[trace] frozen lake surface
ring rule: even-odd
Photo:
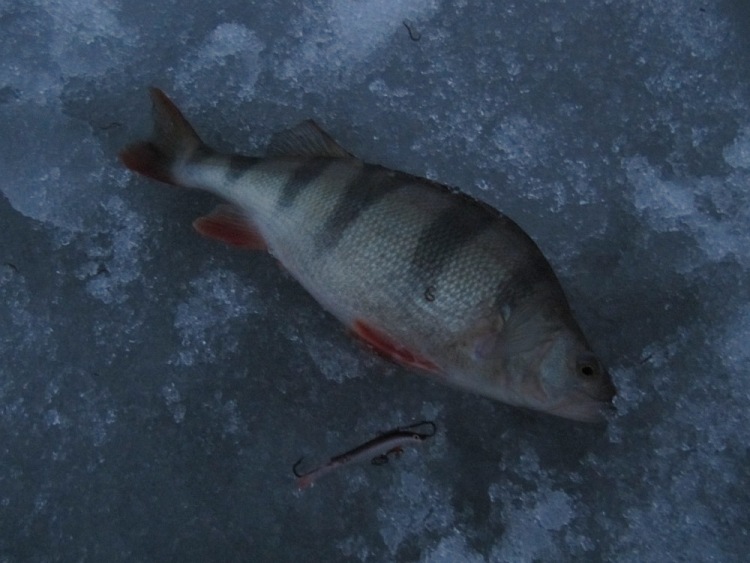
[[[713,3],[689,0],[448,2],[436,0],[320,0],[302,3],[277,2],[119,1],[22,2],[0,1],[0,442],[0,561],[426,561],[744,561],[750,551],[750,277],[750,5],[740,0]],[[218,203],[212,196],[158,185],[124,170],[116,158],[121,147],[149,134],[148,85],[160,86],[176,100],[208,143],[222,150],[261,154],[271,134],[312,116],[344,146],[364,159],[454,185],[510,215],[535,239],[556,269],[582,326],[618,385],[617,416],[604,428],[529,413],[437,384],[380,360],[354,341],[267,255],[237,251],[195,235],[190,223]],[[389,465],[350,467],[299,493],[290,468],[299,457],[319,461],[363,442],[380,431],[422,419],[436,420],[439,435]]]

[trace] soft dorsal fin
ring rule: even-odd
[[[349,158],[354,158],[351,154],[338,144],[334,139],[312,120],[306,120],[289,129],[281,131],[273,135],[266,152],[267,156],[295,156]]]

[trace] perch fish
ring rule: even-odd
[[[228,202],[193,223],[199,233],[249,249],[268,250],[324,308],[378,352],[396,362],[450,384],[513,405],[581,421],[601,421],[610,409],[615,387],[576,322],[557,277],[535,243],[516,223],[490,206],[433,181],[361,161],[340,146],[311,119],[273,136],[264,157],[222,154],[206,146],[173,102],[159,89],[150,90],[153,105],[154,131],[152,139],[126,147],[119,157],[129,169],[165,183],[210,191]]]

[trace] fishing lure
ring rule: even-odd
[[[297,485],[300,490],[311,486],[316,480],[340,467],[369,459],[373,465],[381,465],[387,462],[390,456],[397,456],[401,454],[405,447],[415,447],[436,434],[436,424],[431,421],[423,421],[404,427],[398,427],[364,443],[344,453],[333,457],[326,463],[308,472],[300,473],[298,468],[304,458],[300,458],[291,469],[297,478]]]

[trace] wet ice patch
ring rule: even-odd
[[[500,540],[493,549],[491,559],[501,561],[566,560],[565,554],[570,555],[565,546],[565,538],[573,538],[576,551],[588,551],[594,548],[586,536],[575,534],[570,526],[578,515],[575,508],[577,504],[573,498],[556,487],[551,476],[540,467],[537,454],[529,448],[524,448],[518,467],[519,476],[525,481],[535,483],[534,490],[528,490],[520,485],[514,480],[491,485],[488,492],[498,518],[503,522],[504,532]]]
[[[0,49],[4,54],[0,68],[0,121],[12,135],[12,141],[5,144],[0,154],[0,191],[17,211],[26,216],[67,232],[85,232],[106,223],[101,208],[102,192],[124,183],[124,171],[114,170],[113,155],[104,150],[91,125],[82,120],[69,117],[63,113],[61,95],[72,79],[83,81],[98,78],[115,68],[122,68],[138,42],[138,33],[118,21],[119,7],[116,3],[85,0],[66,2],[56,0],[49,2],[32,2],[10,17],[0,36]],[[99,90],[95,89],[88,94],[92,98],[99,96]]]
[[[720,13],[713,4],[698,0],[638,0],[635,4],[639,12],[640,32],[651,33],[670,40],[689,52],[691,57],[712,60],[721,55],[733,34],[734,30],[725,14]]]
[[[501,542],[492,552],[493,560],[503,561],[564,560],[564,551],[559,546],[559,531],[563,530],[571,521],[573,517],[572,500],[562,491],[538,491],[521,495],[516,504],[509,503],[503,511],[503,519],[506,529]]]
[[[217,26],[200,45],[185,56],[176,77],[177,84],[186,91],[202,91],[201,86],[205,84],[221,84],[223,91],[246,100],[253,99],[255,83],[262,68],[260,54],[264,47],[263,42],[259,40],[254,32],[242,25],[235,23],[224,23]],[[212,98],[208,101],[214,104],[216,94],[211,87],[210,91]]]
[[[534,123],[521,116],[513,116],[504,119],[493,135],[494,144],[504,158],[515,166],[523,168],[539,163],[546,155],[547,138],[549,134],[545,128],[538,123]]]
[[[96,0],[78,0],[71,2],[54,0],[46,2],[26,2],[22,10],[8,17],[9,25],[5,25],[0,36],[0,49],[3,53],[3,59],[0,63],[0,87],[9,87],[14,96],[45,106],[55,105],[67,79],[74,77],[99,77],[114,69],[120,68],[138,45],[138,34],[136,30],[123,25],[118,18],[119,6],[112,2],[100,2]]]
[[[376,513],[380,526],[380,534],[391,555],[395,556],[403,543],[412,538],[421,536],[427,533],[445,535],[452,527],[454,520],[453,508],[449,497],[443,489],[434,487],[420,476],[400,468],[396,483],[384,496],[384,501]]]
[[[354,536],[336,542],[336,546],[342,554],[350,560],[356,558],[362,561],[367,561],[370,552],[366,540],[361,536]]]
[[[180,394],[175,384],[173,382],[162,387],[161,393],[165,401],[167,407],[176,423],[181,423],[184,419],[186,412],[186,406],[182,403]]]
[[[69,76],[82,75],[99,75],[118,65],[138,43],[138,33],[133,29],[122,25],[117,16],[120,7],[115,3],[96,0],[80,0],[70,1],[53,0],[42,2],[43,9],[50,17],[53,23],[49,47],[64,74]],[[107,51],[107,56],[102,56],[103,51]]]
[[[243,419],[236,400],[232,399],[225,402],[222,406],[221,411],[223,415],[223,428],[225,433],[230,434],[236,434],[240,429]]]
[[[65,442],[71,438],[71,430],[76,436],[84,439],[93,446],[97,448],[103,447],[111,438],[110,430],[118,423],[118,406],[109,388],[97,385],[87,374],[70,368],[52,376],[45,397],[43,408],[31,407],[28,412],[32,413],[39,408],[38,417],[43,423],[47,431],[58,438],[52,451],[54,456],[65,456],[59,452],[65,450]]]
[[[703,479],[695,474],[694,467],[683,468],[681,463],[674,463],[674,474],[664,479],[658,486],[659,490],[644,494],[640,506],[633,506],[625,511],[625,523],[617,526],[617,532],[613,537],[616,541],[614,548],[616,552],[628,554],[630,561],[650,561],[655,553],[668,554],[676,560],[688,560],[700,552],[700,559],[707,561],[726,561],[731,559],[714,539],[722,536],[723,524],[717,521],[699,500],[706,492],[700,483]],[[674,504],[681,504],[685,510],[674,512]],[[655,483],[645,483],[645,487],[654,487]]]
[[[746,190],[737,190],[737,186],[750,181],[750,175],[743,171],[721,178],[708,177],[700,178],[681,178],[667,179],[643,157],[635,157],[624,160],[627,179],[634,188],[633,203],[636,209],[646,220],[650,228],[656,232],[677,232],[689,234],[697,246],[709,260],[718,261],[730,255],[740,259],[745,265],[750,265],[750,231],[746,228],[750,220],[750,196]],[[687,260],[680,267],[688,271],[696,266],[688,254],[681,252]]]
[[[636,208],[647,215],[651,220],[652,226],[660,230],[677,230],[683,220],[688,219],[695,215],[697,210],[694,194],[687,182],[683,183],[661,179],[658,171],[652,168],[644,158],[633,158],[626,163],[626,171],[628,178],[635,188],[635,194],[634,203]]]
[[[89,125],[83,122],[60,115],[56,109],[38,107],[32,104],[15,104],[11,107],[0,107],[0,116],[8,130],[14,131],[13,142],[6,144],[0,154],[0,169],[4,170],[0,178],[0,189],[17,211],[30,218],[70,231],[82,231],[86,223],[97,217],[101,188],[107,181],[106,168],[102,165],[111,158],[104,154]],[[44,121],[44,128],[34,125],[38,121]]]
[[[58,351],[58,346],[49,312],[43,307],[39,307],[39,301],[25,278],[14,265],[6,263],[0,265],[0,325],[4,330],[0,331],[0,357],[5,359],[0,365],[0,375],[3,375],[3,366],[6,370],[11,364],[10,358],[22,357],[26,354],[39,355],[39,350],[43,350],[46,357],[55,357]],[[0,377],[0,398],[2,398],[4,386],[12,387],[14,379],[10,377]]]
[[[141,277],[141,257],[145,250],[142,243],[146,227],[145,222],[139,214],[128,207],[120,197],[114,196],[100,206],[109,213],[109,232],[90,236],[87,253],[90,260],[78,268],[76,272],[78,278],[86,281],[87,291],[95,298],[105,303],[123,303],[127,298],[127,294],[124,290],[127,285]]]
[[[750,126],[746,126],[740,131],[738,136],[732,144],[724,149],[723,154],[726,163],[735,168],[750,169]]]
[[[750,363],[750,349],[747,344],[750,340],[750,306],[744,306],[737,311],[734,317],[730,319],[723,335],[718,339],[721,351],[721,359],[725,366],[741,377],[735,378],[738,387],[747,393],[750,382],[750,371],[748,367]]]
[[[344,348],[331,341],[308,330],[303,337],[304,343],[310,357],[318,370],[329,380],[341,383],[348,379],[358,377],[362,372],[362,367],[360,359],[353,348]]]
[[[404,32],[403,21],[409,19],[419,22],[426,20],[437,11],[439,2],[435,0],[417,0],[409,2],[398,0],[374,0],[366,2],[353,2],[349,0],[331,0],[324,9],[304,9],[301,17],[292,23],[294,34],[301,38],[301,45],[288,56],[281,70],[283,78],[299,81],[306,88],[330,85],[332,77],[343,84],[349,81],[361,82],[368,71],[360,66],[368,60],[370,56],[396,34]]]
[[[178,305],[175,317],[175,327],[181,336],[181,349],[169,362],[178,365],[192,365],[197,362],[214,362],[218,359],[235,353],[240,345],[239,336],[245,333],[231,328],[235,320],[247,318],[258,314],[265,309],[255,294],[255,290],[246,280],[242,280],[235,274],[226,270],[216,269],[199,277],[190,283],[192,296],[185,302]]]
[[[401,98],[411,96],[411,92],[407,89],[402,87],[391,88],[381,77],[369,83],[368,89],[373,93],[385,99]]]
[[[482,555],[476,552],[468,546],[464,536],[457,533],[442,538],[435,547],[426,551],[420,560],[424,563],[453,563],[457,562],[468,563],[484,563],[486,560]]]
[[[673,558],[688,560],[699,552],[702,559],[722,561],[733,558],[722,539],[726,533],[726,523],[740,521],[746,514],[745,504],[733,502],[744,489],[746,465],[743,459],[735,457],[734,453],[746,447],[750,408],[747,341],[750,331],[750,308],[744,305],[726,319],[726,326],[711,328],[698,323],[690,330],[683,329],[684,339],[677,347],[670,345],[659,354],[656,346],[649,348],[649,360],[661,372],[654,389],[664,398],[664,405],[641,438],[650,441],[657,463],[644,465],[638,473],[640,479],[637,491],[627,493],[623,524],[618,513],[609,514],[610,529],[618,531],[613,551],[629,554],[629,560],[638,561],[650,558],[655,553],[670,553]],[[697,377],[685,378],[682,372],[670,367],[673,362],[683,362],[685,356],[691,357]],[[691,349],[686,348],[692,332],[701,344]],[[614,459],[601,461],[614,470],[618,462]],[[655,527],[653,522],[666,522],[665,526]],[[678,504],[684,510],[673,511]]]
[[[707,360],[710,366],[705,372],[713,374],[703,385],[708,400],[717,403],[721,402],[725,408],[710,414],[696,413],[696,423],[702,426],[701,430],[713,451],[719,452],[732,451],[743,448],[749,438],[747,429],[750,425],[750,367],[750,350],[747,345],[750,340],[750,306],[745,305],[738,308],[727,320],[726,325],[707,338],[716,352],[716,362],[720,362],[726,369],[716,369],[713,357]],[[694,405],[691,410],[697,410]]]

